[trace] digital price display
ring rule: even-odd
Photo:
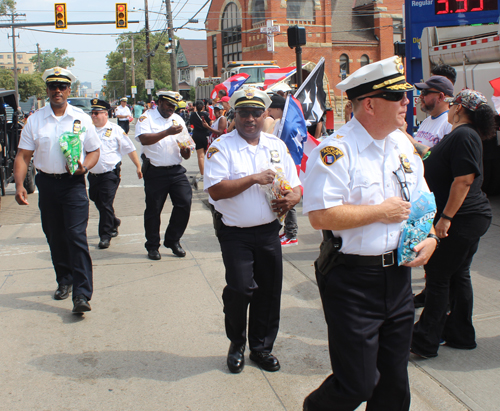
[[[489,11],[498,10],[498,0],[435,0],[435,14],[438,15],[458,13]]]

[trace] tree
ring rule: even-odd
[[[130,65],[131,59],[131,43],[130,36],[134,34],[135,72],[135,83],[137,87],[137,92],[136,99],[146,101],[148,97],[145,87],[145,81],[147,78],[147,63],[145,39],[145,29],[138,33],[124,33],[118,37],[116,50],[111,52],[107,56],[107,65],[109,69],[106,76],[107,84],[104,99],[111,100],[122,97],[124,92],[123,77],[123,45],[125,45],[125,57],[127,58],[126,69],[126,94],[131,95],[132,74]],[[163,88],[171,88],[170,63],[170,55],[166,51],[163,46],[168,36],[162,33],[150,34],[151,54],[151,77],[155,82],[155,90],[159,90]]]
[[[21,101],[23,101],[34,95],[39,99],[46,96],[46,85],[42,78],[41,73],[34,73],[32,74],[18,73],[18,89]],[[14,90],[15,87],[13,75],[13,71],[8,69],[0,69],[0,88],[4,88],[10,90]]]
[[[13,13],[15,12],[16,6],[16,1],[12,0],[0,0],[0,14]]]
[[[12,70],[6,69],[0,69],[0,88],[3,88],[9,90],[13,90],[15,87],[14,79]]]
[[[64,49],[55,48],[54,51],[48,51],[40,54],[40,66],[38,63],[38,56],[36,55],[29,60],[34,63],[36,71],[43,73],[46,69],[49,69],[57,66],[59,67],[66,68],[73,67],[75,59],[72,57],[66,57],[68,51]]]

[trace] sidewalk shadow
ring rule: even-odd
[[[15,293],[12,294],[4,293],[0,295],[0,306],[10,310],[27,310],[43,312],[52,314],[56,314],[61,318],[63,323],[74,323],[82,321],[85,317],[81,315],[74,315],[71,311],[73,307],[71,296],[66,300],[56,302],[62,306],[60,307],[52,306],[52,305],[41,302],[23,299],[25,298],[42,297],[48,298],[46,296],[53,294],[54,291],[33,291],[35,292]]]
[[[174,382],[215,370],[219,370],[224,373],[230,373],[225,366],[226,360],[225,356],[188,357],[161,351],[106,351],[102,352],[89,352],[78,354],[60,354],[44,355],[32,360],[29,364],[34,366],[45,372],[49,372],[59,376],[63,375],[76,380],[113,379],[127,380],[133,378],[139,378],[159,381]]]

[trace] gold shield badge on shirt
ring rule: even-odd
[[[276,150],[270,150],[270,155],[272,164],[273,163],[280,163],[280,155],[278,151]]]
[[[140,116],[139,118],[139,122],[141,122],[148,117],[146,116]]]
[[[108,128],[105,133],[104,136],[106,137],[110,137],[112,132],[112,128]]]
[[[216,148],[212,146],[213,147],[210,147],[207,153],[207,159],[209,159],[216,153],[220,151]]]
[[[75,120],[73,124],[73,133],[76,134],[80,133],[81,129],[81,121],[79,120]]]
[[[405,154],[403,153],[402,152],[399,156],[402,167],[403,166],[405,173],[413,173],[413,170],[411,169],[411,165],[409,160]]]
[[[344,154],[339,148],[330,146],[327,146],[320,150],[321,159],[326,166],[330,166],[334,163],[339,159],[344,156]]]

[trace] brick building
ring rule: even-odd
[[[295,66],[295,51],[289,48],[286,34],[288,26],[298,25],[306,29],[307,45],[303,46],[302,61],[317,63],[321,57],[326,57],[325,71],[331,92],[340,95],[335,86],[341,79],[341,69],[345,70],[348,75],[364,65],[393,55],[393,43],[400,40],[403,32],[402,23],[402,14],[403,0],[212,0],[205,24],[207,32],[207,48],[208,66],[205,72],[207,76],[220,76],[225,63],[232,60],[275,60],[280,67]],[[275,35],[275,52],[267,52],[267,35],[260,32],[260,28],[266,26],[266,21],[272,19],[281,31]]]

